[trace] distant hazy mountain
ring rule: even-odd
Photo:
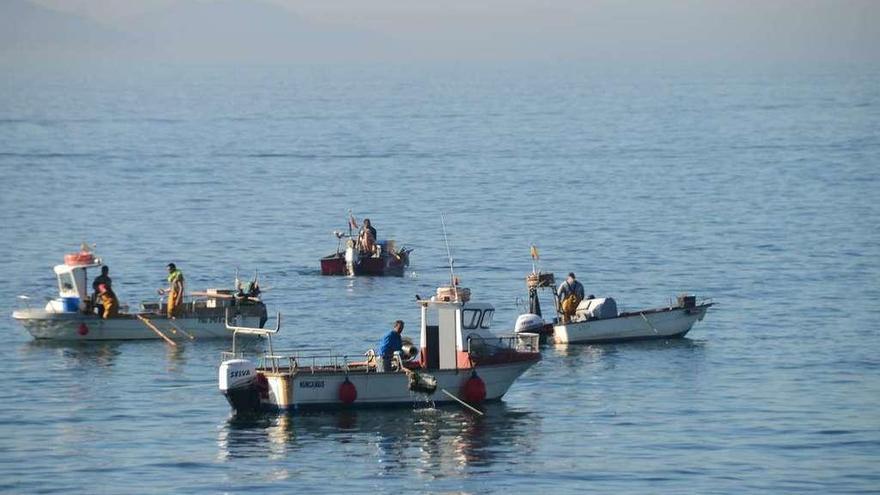
[[[24,0],[0,0],[0,53],[8,55],[14,53],[22,54],[47,53],[70,54],[93,50],[100,50],[127,40],[125,35],[88,19],[76,15],[54,11]]]
[[[95,22],[72,14],[53,11],[24,0],[0,0],[0,54],[73,56],[89,58],[118,57],[133,59],[216,61],[225,60],[247,61],[353,59],[391,46],[373,35],[313,24],[278,6],[251,0],[184,0],[157,11],[124,21],[114,30]]]
[[[245,0],[221,0],[208,2],[185,0],[160,11],[142,16],[127,25],[126,30],[133,33],[149,46],[174,57],[221,58],[257,57],[262,58],[294,58],[298,55],[307,55],[310,49],[326,48],[327,43],[337,46],[341,41],[314,28],[285,9],[276,6]]]

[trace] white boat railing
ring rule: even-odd
[[[334,354],[331,349],[310,348],[274,351],[271,346],[271,336],[280,329],[280,315],[275,329],[258,329],[246,327],[239,327],[227,324],[227,328],[234,331],[232,352],[222,352],[222,360],[247,358],[244,352],[236,351],[235,344],[235,333],[242,333],[267,336],[269,340],[269,348],[266,353],[249,356],[257,359],[259,369],[270,370],[275,373],[283,371],[289,373],[315,373],[331,371],[343,371],[378,372],[374,353],[368,352],[363,356],[351,356],[343,354]],[[539,353],[539,335],[534,333],[520,333],[513,336],[486,338],[472,337],[468,339],[468,352],[475,356],[490,356],[512,352],[522,354]]]
[[[247,327],[234,325],[230,325],[229,318],[231,308],[227,308],[224,317],[225,329],[233,331],[232,348],[232,354],[236,355],[236,342],[238,334],[266,336],[268,340],[269,354],[273,354],[271,336],[278,333],[280,331],[282,319],[280,311],[276,313],[276,321],[274,329],[251,327]]]
[[[315,373],[321,371],[349,371],[355,367],[368,370],[374,368],[375,363],[371,363],[369,357],[360,357],[356,359],[348,355],[340,354],[333,354],[331,349],[308,348],[302,349],[271,351],[261,354],[247,356],[242,352],[222,352],[222,360],[253,357],[258,363],[258,368],[271,370],[273,372],[278,372],[282,370],[290,372],[304,372]]]

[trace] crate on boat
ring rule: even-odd
[[[692,308],[696,307],[696,296],[687,294],[680,294],[677,299],[678,306],[682,308]]]

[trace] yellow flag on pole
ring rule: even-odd
[[[539,259],[539,255],[538,250],[536,247],[537,246],[532,245],[530,248],[530,252],[531,256],[534,260],[538,260]]]

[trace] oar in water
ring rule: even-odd
[[[178,345],[173,340],[168,337],[163,333],[147,318],[139,314],[135,316],[142,322],[142,323],[168,343],[170,345],[175,347]]]
[[[484,413],[456,396],[445,389],[441,389],[441,393],[442,392],[462,405],[468,409],[481,416],[485,414]]]

